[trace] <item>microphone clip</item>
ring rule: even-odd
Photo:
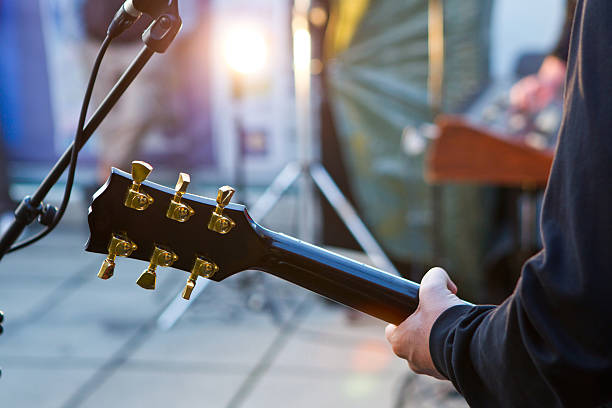
[[[158,53],[164,53],[172,42],[182,27],[182,20],[179,15],[178,10],[178,0],[171,0],[168,8],[157,17],[145,31],[142,36],[143,41],[148,48]]]
[[[142,39],[149,49],[159,53],[164,53],[172,42],[182,27],[182,21],[179,15],[178,8],[178,0],[127,0],[117,12],[110,25],[107,31],[107,35],[112,39],[117,37],[138,20],[144,12],[155,19],[142,35]]]

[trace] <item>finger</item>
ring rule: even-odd
[[[429,270],[423,277],[421,281],[421,286],[431,287],[440,286],[445,287],[447,286],[447,282],[450,278],[444,269],[439,267],[434,267]]]
[[[443,268],[438,267],[434,267],[427,272],[423,278],[421,282],[421,286],[428,290],[447,290],[454,294],[456,294],[458,290],[457,286],[451,279],[447,273]]]
[[[391,342],[391,341],[393,334],[397,328],[398,327],[392,324],[390,324],[386,326],[385,331],[385,335],[388,341]]]
[[[529,76],[524,78],[515,84],[512,88],[510,92],[510,105],[519,110],[524,110],[528,105],[528,101],[531,97],[538,85],[538,80],[533,76]]]
[[[456,295],[458,291],[458,288],[456,284],[449,278],[447,282],[447,287],[452,293]]]

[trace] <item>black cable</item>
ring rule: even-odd
[[[108,35],[104,40],[99,50],[90,75],[86,92],[83,100],[71,155],[70,165],[62,202],[58,211],[52,223],[44,230],[34,236],[12,246],[7,252],[12,252],[30,245],[39,240],[51,232],[57,226],[64,214],[68,204],[72,190],[80,146],[88,110],[94,86],[102,60],[112,40]]]

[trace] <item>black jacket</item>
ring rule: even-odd
[[[572,33],[566,84],[565,111],[556,154],[543,205],[541,226],[544,249],[525,264],[514,294],[498,307],[480,306],[455,306],[441,315],[432,329],[430,340],[431,355],[439,371],[449,378],[472,407],[597,407],[612,401],[612,0],[578,0]]]

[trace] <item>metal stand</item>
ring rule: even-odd
[[[353,207],[343,194],[324,167],[319,163],[301,164],[297,161],[287,165],[268,188],[249,212],[254,219],[262,219],[275,206],[286,191],[301,177],[313,182],[339,216],[348,230],[371,260],[373,264],[379,268],[391,273],[400,274],[367,228]]]
[[[9,250],[12,245],[19,237],[27,225],[33,222],[37,217],[43,213],[43,207],[42,202],[50,190],[57,182],[70,163],[73,148],[80,150],[88,140],[96,129],[150,58],[154,52],[145,46],[90,119],[83,131],[83,143],[77,146],[72,142],[32,196],[28,196],[22,200],[15,212],[15,218],[0,240],[0,260]]]
[[[313,184],[317,187],[341,219],[351,234],[376,266],[391,273],[400,274],[383,251],[349,202],[344,196],[322,164],[314,156],[314,144],[312,128],[313,119],[311,93],[311,39],[309,29],[308,14],[310,7],[310,0],[295,0],[292,26],[293,32],[294,70],[296,114],[296,126],[298,141],[298,161],[287,165],[281,172],[251,209],[250,214],[256,220],[261,220],[273,208],[283,195],[294,183],[299,182],[298,187],[300,211],[299,224],[299,234],[301,239],[311,242],[315,239],[315,219],[313,205],[315,200]]]
[[[309,31],[308,14],[311,0],[295,0],[292,25],[293,37],[295,95],[296,113],[296,130],[298,141],[298,161],[287,164],[263,194],[249,210],[250,216],[258,222],[266,216],[294,183],[298,182],[299,206],[298,233],[301,239],[312,243],[315,239],[315,219],[313,205],[315,199],[313,185],[316,186],[339,216],[351,234],[369,257],[375,266],[390,273],[400,274],[383,251],[349,202],[320,162],[313,157],[312,112],[311,99],[311,39]],[[178,298],[166,308],[157,321],[158,329],[169,330],[188,308],[189,304]],[[200,295],[209,282],[205,281],[197,286],[191,296],[191,303]]]
[[[432,113],[434,118],[443,112],[444,85],[445,44],[444,33],[444,9],[443,0],[429,0],[428,9],[428,43],[429,65],[428,81],[429,99]],[[435,265],[444,265],[444,256],[445,256],[442,219],[443,219],[443,185],[432,185],[431,190],[432,232],[431,240],[432,244],[432,263]]]
[[[79,144],[72,143],[57,162],[31,197],[25,197],[15,211],[15,218],[0,239],[0,261],[10,250],[25,228],[38,217],[41,224],[49,226],[55,220],[56,208],[50,205],[43,206],[43,200],[70,164],[73,150],[80,151],[125,91],[150,59],[154,53],[164,53],[179,32],[182,25],[178,12],[178,0],[172,0],[168,7],[167,12],[161,13],[151,24],[143,34],[142,38],[145,45],[98,108],[84,127]],[[0,311],[0,324],[5,316]],[[0,335],[2,332],[2,326],[0,326]]]
[[[92,116],[83,130],[82,143],[75,146],[73,141],[37,189],[34,194],[23,199],[15,211],[15,218],[0,240],[0,261],[22,233],[26,226],[33,222],[38,216],[44,216],[49,207],[43,207],[43,200],[51,189],[57,182],[70,163],[71,155],[73,149],[81,150],[94,132],[155,52],[164,53],[180,29],[182,23],[177,8],[176,13],[161,14],[142,35],[145,45]]]

